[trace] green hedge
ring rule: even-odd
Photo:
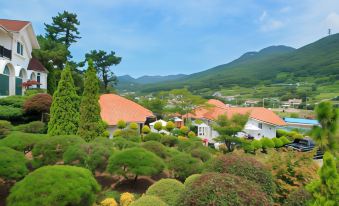
[[[27,153],[33,149],[34,145],[41,141],[46,139],[49,138],[47,135],[41,134],[34,134],[19,132],[15,131],[17,132],[12,132],[7,136],[4,138],[0,140],[0,146],[4,146],[9,147],[15,150]]]
[[[14,130],[23,132],[28,133],[39,133],[41,134],[46,132],[46,127],[45,123],[44,123],[40,121],[32,121],[32,122],[25,124],[19,125],[14,128]]]
[[[26,160],[24,154],[21,152],[19,152],[8,147],[2,147],[1,145],[0,150],[0,178],[6,179],[15,180],[19,179],[25,176],[28,172],[28,170],[26,164]]]
[[[129,206],[169,206],[159,198],[154,196],[147,195],[143,195],[142,197],[135,201],[130,204]]]
[[[1,98],[0,99],[0,105],[3,106],[9,106],[18,108],[22,108],[25,101],[26,101],[27,97],[23,96],[7,96],[9,97]]]
[[[13,120],[19,118],[23,116],[23,110],[20,108],[10,106],[6,106],[0,105],[0,119],[9,120]]]
[[[13,127],[9,121],[4,120],[0,120],[0,139],[4,137],[9,134],[12,128]]]

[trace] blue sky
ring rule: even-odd
[[[332,28],[333,33],[339,32],[339,0],[210,0],[9,0],[0,0],[0,18],[27,20],[32,21],[36,34],[44,33],[44,22],[51,23],[51,17],[64,10],[76,13],[81,23],[79,28],[82,38],[70,48],[75,60],[82,60],[85,53],[92,49],[112,50],[122,57],[121,64],[113,68],[117,75],[129,74],[135,77],[146,75],[188,74],[204,70],[230,61],[249,51],[256,51],[271,45],[287,45],[297,48],[325,36],[328,28]]]

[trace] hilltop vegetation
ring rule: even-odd
[[[250,52],[243,55],[239,58],[227,64],[220,65],[202,72],[189,75],[179,80],[169,81],[161,83],[145,85],[141,91],[144,92],[153,92],[178,88],[187,87],[191,90],[198,91],[204,91],[204,87],[213,91],[220,90],[220,88],[228,88],[236,85],[242,87],[251,87],[261,85],[284,84],[291,84],[301,82],[305,82],[316,85],[336,84],[339,79],[339,34],[334,34],[298,49],[294,49],[290,47],[282,46],[275,46],[266,48],[258,52]]]

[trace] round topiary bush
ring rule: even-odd
[[[20,125],[15,127],[16,130],[19,131],[29,133],[44,133],[46,129],[45,130],[46,126],[45,128],[45,123],[44,123],[40,121],[32,121],[32,122],[25,124]]]
[[[182,205],[201,206],[212,205],[216,205],[239,206],[237,205],[255,206],[260,205],[265,206],[271,205],[270,201],[266,194],[261,189],[258,185],[239,177],[230,174],[212,173],[207,173],[202,175],[198,178],[191,184],[185,189],[185,195],[182,196]]]
[[[191,151],[192,158],[193,157],[197,158],[203,161],[204,162],[208,161],[211,158],[211,154],[207,151],[205,150],[207,149],[200,147],[202,148],[197,148]]]
[[[154,133],[152,132],[144,136],[144,141],[160,141],[162,137],[162,135],[158,133]]]
[[[275,148],[279,148],[283,146],[284,144],[280,138],[272,138],[273,143],[274,141],[275,147]]]
[[[97,171],[102,172],[106,169],[108,162],[109,157],[113,154],[113,148],[112,148],[108,145],[101,144],[97,143],[84,143],[86,144],[74,145],[70,146],[63,155],[63,159],[65,164],[67,164],[77,166],[84,167],[92,171],[92,172]]]
[[[147,195],[143,195],[143,196],[134,202],[133,202],[128,206],[169,206],[159,198],[154,196]]]
[[[200,173],[202,168],[202,163],[200,159],[194,158],[190,155],[185,153],[179,153],[179,154],[172,157],[168,163],[168,167],[173,173],[175,178],[180,180],[183,181],[189,176],[193,174]]]
[[[171,206],[178,206],[181,198],[181,195],[183,195],[185,188],[185,187],[182,183],[177,180],[173,179],[161,179],[161,180],[155,183],[148,188],[146,192],[146,195],[151,195],[156,196],[158,197],[168,205]]]
[[[59,136],[54,136],[47,139],[41,141],[36,144],[33,149],[32,152],[34,158],[33,163],[34,167],[38,167],[44,165],[51,165],[63,160],[63,156],[64,152],[68,149],[68,147],[78,144],[78,145],[83,144],[85,143],[84,139],[78,136],[72,135],[61,135]]]
[[[186,178],[186,179],[184,183],[185,187],[186,187],[190,186],[193,182],[201,176],[201,174],[194,174],[190,176]]]
[[[124,192],[126,193],[122,193],[120,197],[120,205],[123,206],[129,206],[135,199],[134,195],[128,192]]]
[[[8,180],[16,180],[21,178],[25,176],[28,172],[28,170],[26,164],[26,160],[23,153],[12,149],[7,147],[0,147],[0,178],[2,178]]]
[[[284,146],[285,145],[291,143],[291,141],[285,136],[283,136],[279,138],[282,142]]]
[[[12,128],[12,126],[10,122],[5,120],[0,120],[0,139],[4,137],[8,134],[9,134],[9,133]]]
[[[7,206],[22,206],[27,205],[34,206],[51,205],[66,206],[73,205],[92,206],[95,200],[95,195],[100,189],[100,187],[89,170],[83,168],[71,166],[64,166],[59,165],[55,166],[47,166],[39,168],[28,175],[22,180],[14,185],[7,199]]]
[[[169,135],[165,135],[162,137],[161,138],[160,142],[165,145],[169,147],[173,147],[177,145],[179,141],[177,137],[175,136]]]
[[[32,150],[35,145],[41,141],[42,141],[49,138],[47,135],[41,134],[34,134],[18,132],[11,132],[9,135],[4,138],[0,140],[0,146],[4,146],[12,148],[12,149],[26,153]]]
[[[275,146],[274,142],[270,139],[268,138],[264,137],[259,141],[261,141],[262,147],[262,149],[264,153],[267,153],[267,149],[272,148],[276,147]]]
[[[147,141],[142,144],[142,147],[149,151],[150,151],[162,158],[166,158],[167,154],[166,151],[166,147],[162,144],[156,141]]]
[[[212,172],[227,173],[235,175],[256,183],[261,186],[263,191],[267,193],[270,197],[274,194],[275,190],[275,186],[274,181],[272,175],[269,170],[268,171],[264,165],[253,158],[249,157],[240,156],[238,155],[232,154],[230,155],[221,155],[211,160],[206,166],[206,170]]]

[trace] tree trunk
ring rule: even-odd
[[[136,184],[138,177],[138,175],[136,175],[134,179],[134,184]]]

